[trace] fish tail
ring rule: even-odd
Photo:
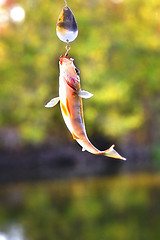
[[[104,151],[103,152],[102,154],[108,157],[116,158],[117,159],[126,160],[126,158],[122,157],[119,153],[114,150],[115,145],[112,145],[110,148]]]

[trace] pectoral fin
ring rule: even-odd
[[[53,107],[59,102],[60,98],[58,97],[51,99],[45,106],[46,108],[50,108]]]
[[[120,159],[125,160],[127,159],[123,157],[114,150],[114,146],[116,145],[112,145],[109,149],[105,151],[104,155],[110,157]]]
[[[89,92],[84,90],[80,90],[78,93],[78,95],[79,97],[87,99],[93,96],[93,94]]]

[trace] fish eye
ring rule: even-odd
[[[80,72],[79,69],[75,68],[75,70],[78,76],[79,74],[80,76]]]

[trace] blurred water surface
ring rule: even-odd
[[[138,175],[122,176],[103,178],[91,178],[80,180],[81,179],[51,181],[49,182],[23,183],[0,186],[0,240],[22,240],[26,239],[31,240],[54,240],[64,240],[75,239],[80,240],[84,239],[91,240],[105,239],[114,240],[155,240],[160,239],[160,231],[159,227],[160,221],[160,207],[159,203],[160,195],[160,174],[153,175],[143,174]]]

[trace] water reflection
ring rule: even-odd
[[[20,224],[8,224],[5,228],[5,229],[2,233],[0,229],[0,240],[25,240],[23,228]]]
[[[6,234],[2,233],[0,233],[0,240],[7,240],[7,238]]]
[[[159,225],[160,219],[160,207],[159,203],[160,195],[160,174],[158,175],[137,175],[112,178],[102,178],[79,180],[73,180],[50,182],[42,182],[29,184],[1,185],[0,190],[0,240],[47,240],[60,239],[67,240],[71,239],[82,240],[86,239],[91,240],[107,239],[112,240],[129,240],[150,239],[155,240],[159,239],[160,233]]]

